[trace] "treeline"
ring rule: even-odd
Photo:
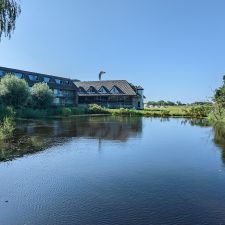
[[[189,103],[190,104],[183,103],[180,101],[172,102],[174,101],[167,101],[162,100],[158,101],[150,101],[145,104],[148,106],[184,106],[188,105],[192,106],[201,105],[211,105],[214,103],[210,102],[196,101],[197,102]]]

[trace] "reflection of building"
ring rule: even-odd
[[[143,109],[143,88],[139,86],[135,86],[131,84],[124,80],[102,81],[80,82],[77,80],[73,80],[66,78],[43,74],[20,70],[2,67],[0,67],[0,78],[9,73],[13,74],[19,78],[25,79],[30,87],[39,82],[45,82],[52,90],[54,94],[54,103],[57,105],[75,105],[79,104],[84,105],[94,103],[108,107],[115,108],[132,108]]]
[[[15,136],[13,142],[6,143],[6,145],[0,144],[0,161],[12,160],[13,159],[27,154],[31,154],[59,144],[61,144],[73,138],[79,138],[94,139],[98,141],[98,149],[101,150],[101,145],[104,140],[112,141],[117,141],[126,142],[129,138],[136,137],[140,135],[142,131],[142,117],[122,117],[98,116],[96,117],[77,117],[72,119],[64,120],[54,120],[29,122],[23,121],[18,121]]]
[[[142,118],[138,117],[112,117],[108,116],[104,117],[100,116],[94,117],[77,117],[72,119],[64,120],[56,120],[45,122],[47,123],[41,121],[36,124],[24,124],[24,122],[18,126],[18,131],[20,135],[30,135],[28,136],[36,135],[45,136],[50,138],[53,137],[78,137],[99,139],[110,140],[114,140],[125,141],[131,137],[135,137],[142,132]],[[31,125],[32,129],[29,129]]]

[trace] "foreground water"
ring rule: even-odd
[[[70,119],[36,122],[32,121],[28,122],[23,121],[19,123],[14,141],[0,147],[0,225],[21,225],[25,224],[38,225],[68,225],[72,224],[81,225],[118,225],[183,224],[225,224],[225,174],[224,159],[225,143],[224,128],[207,126],[201,121],[187,121],[180,119],[165,120],[144,118],[110,117],[79,117]]]

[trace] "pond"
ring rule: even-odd
[[[95,116],[97,117],[78,117],[46,121],[19,121],[14,139],[9,143],[0,145],[0,225],[67,225],[71,224],[82,225],[151,225],[167,224],[171,225],[200,224],[225,224],[225,128],[221,125],[213,127],[201,120],[167,119],[132,117]]]

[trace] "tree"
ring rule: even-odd
[[[223,78],[223,82],[224,82],[222,86],[220,88],[216,89],[214,97],[214,101],[218,104],[221,104],[222,107],[225,107],[225,75]]]
[[[0,41],[3,34],[6,36],[4,37],[11,37],[11,33],[15,30],[15,26],[17,17],[20,15],[21,11],[20,5],[18,4],[16,0],[0,0]]]
[[[23,106],[27,103],[29,96],[30,96],[29,87],[26,81],[15,76],[11,74],[8,74],[2,78],[0,82],[0,98],[3,104],[4,104],[7,106],[12,106],[16,108]]]
[[[36,83],[32,88],[31,94],[32,98],[32,103],[34,107],[39,108],[46,108],[50,106],[53,102],[53,94],[52,89],[51,91],[46,83]]]

